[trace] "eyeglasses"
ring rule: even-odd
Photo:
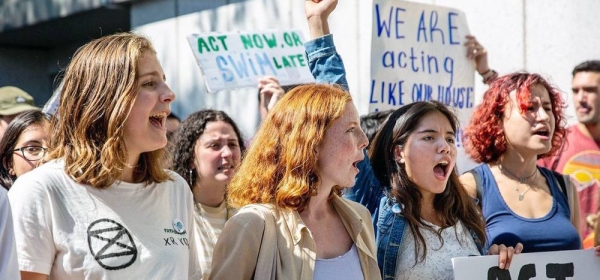
[[[47,150],[47,148],[39,146],[26,146],[12,150],[15,151],[20,151],[22,155],[26,160],[33,161],[37,161],[43,158]]]

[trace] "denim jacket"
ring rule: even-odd
[[[310,70],[317,83],[330,84],[338,84],[348,91],[348,86],[345,69],[341,56],[337,52],[333,40],[333,35],[329,34],[309,41],[304,44],[305,49],[308,59]]]

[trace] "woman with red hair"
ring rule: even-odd
[[[282,97],[261,125],[236,174],[227,187],[227,199],[230,206],[242,209],[227,221],[215,246],[209,279],[331,279],[335,275],[342,279],[381,279],[376,259],[375,238],[369,212],[363,205],[340,197],[342,190],[352,186],[359,170],[356,164],[364,159],[363,150],[369,143],[359,124],[359,116],[350,94],[338,86],[324,85],[300,85]]]
[[[563,177],[547,169],[537,166],[537,160],[554,154],[560,146],[565,135],[563,110],[564,104],[559,92],[538,74],[514,73],[499,78],[493,82],[485,93],[482,103],[476,108],[469,125],[465,130],[465,150],[476,161],[483,164],[461,176],[461,180],[473,197],[478,197],[486,223],[487,244],[503,244],[514,247],[518,242],[524,243],[524,252],[536,252],[581,249],[582,244],[577,228],[579,209],[577,205],[570,209],[566,193],[575,197],[578,192],[563,188],[557,179]],[[571,189],[571,184],[561,183]],[[575,218],[571,219],[571,210]]]

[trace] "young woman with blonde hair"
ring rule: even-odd
[[[14,218],[20,271],[23,279],[133,279],[183,279],[200,277],[193,230],[193,199],[185,180],[175,173],[163,169],[164,148],[167,143],[165,121],[175,96],[165,82],[166,78],[149,40],[133,33],[121,33],[94,40],[77,50],[65,73],[58,114],[52,121],[52,135],[47,163],[19,178],[9,193]]]
[[[357,165],[364,157],[362,151],[368,142],[360,127],[358,113],[352,102],[350,94],[338,87],[327,85],[304,85],[297,87],[283,97],[269,114],[257,133],[238,171],[228,187],[228,201],[231,206],[242,208],[225,225],[214,251],[212,270],[209,279],[330,279],[333,275],[347,279],[380,279],[375,255],[374,235],[369,212],[364,206],[339,197],[343,188],[352,186],[358,170]]]

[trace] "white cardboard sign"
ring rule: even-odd
[[[525,253],[514,256],[508,271],[498,269],[498,256],[465,257],[455,258],[452,259],[454,271],[454,276],[456,280],[499,280],[554,279],[577,280],[585,280],[600,279],[600,257],[596,257],[593,249],[588,250],[582,250],[560,251],[536,253]]]
[[[303,36],[299,30],[282,30],[278,31],[266,31],[244,32],[195,34],[188,36],[188,41],[204,76],[208,92],[246,87],[256,87],[260,78],[267,75],[275,76],[279,81],[281,85],[287,85],[314,82],[314,78],[310,72],[303,44]]]
[[[371,63],[371,85],[369,101],[369,112],[398,108],[411,102],[437,100],[453,108],[463,128],[468,124],[474,108],[474,64],[466,57],[465,37],[469,32],[464,12],[455,9],[397,0],[373,0],[373,17]],[[457,165],[461,168],[472,164],[464,152],[461,140],[462,130],[457,132],[457,146],[459,150]]]

